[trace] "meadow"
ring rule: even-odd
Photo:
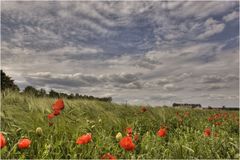
[[[6,144],[1,150],[1,159],[102,159],[106,158],[127,159],[221,159],[225,158],[230,159],[239,158],[239,118],[238,111],[233,111],[217,110],[163,107],[137,106],[124,105],[94,100],[75,100],[63,99],[64,103],[64,108],[58,115],[51,119],[47,116],[52,113],[52,106],[58,99],[50,98],[37,98],[32,96],[28,96],[13,92],[9,92],[5,94],[1,94],[1,133],[5,138]],[[134,146],[131,151],[125,149],[119,145],[119,141],[126,136],[131,137]],[[91,133],[91,140],[85,144],[76,144],[78,138],[87,133]],[[30,146],[24,149],[18,148],[18,143],[21,138],[28,138],[31,142]],[[161,137],[157,131],[163,129],[166,131]],[[132,130],[130,134],[128,129]]]

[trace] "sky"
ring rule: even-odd
[[[202,2],[190,1],[168,1],[162,2],[158,1],[136,2],[123,1],[117,2],[112,1],[104,2],[97,1],[87,2],[75,1],[67,2],[45,1],[40,2],[28,1],[23,2],[3,1],[1,5],[1,67],[6,74],[11,76],[22,90],[28,85],[49,90],[53,89],[60,92],[85,94],[100,97],[111,96],[114,102],[153,106],[170,105],[175,102],[180,103],[199,103],[205,106],[214,106],[239,107],[239,1],[206,1]]]

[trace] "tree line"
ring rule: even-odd
[[[112,101],[112,97],[102,97],[102,98],[86,95],[80,95],[79,93],[73,94],[74,93],[69,94],[55,91],[56,90],[50,90],[48,94],[45,89],[37,89],[32,86],[27,86],[21,93],[19,88],[14,82],[14,80],[13,80],[2,71],[4,70],[1,70],[1,92],[5,91],[6,90],[13,90],[22,94],[33,95],[31,96],[40,97],[46,97],[59,98],[76,99],[81,99],[96,100],[108,102],[110,102]]]

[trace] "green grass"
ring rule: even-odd
[[[220,120],[224,123],[219,126],[215,126],[208,121],[208,117],[216,113],[222,113],[226,111],[177,108],[147,107],[147,111],[142,113],[139,106],[129,106],[90,100],[72,100],[64,99],[65,107],[61,114],[53,119],[54,125],[49,127],[47,116],[51,111],[51,106],[57,99],[49,98],[38,98],[22,95],[12,92],[10,92],[5,95],[1,94],[1,131],[7,140],[7,145],[1,151],[1,158],[6,159],[11,158],[26,159],[76,159],[99,159],[104,154],[109,152],[119,159],[144,159],[148,158],[153,159],[171,159],[210,158],[212,159],[225,158],[231,159],[238,158],[239,152],[239,120],[237,111],[227,111],[228,117]],[[133,142],[137,145],[133,152],[128,152],[121,148],[114,136],[120,131],[125,136],[124,129],[127,127],[132,127],[134,132],[140,133],[140,138],[138,142]],[[84,133],[92,133],[93,141],[85,145],[76,145],[76,139]],[[30,149],[19,150],[16,144],[21,137],[28,137],[32,141]],[[218,133],[218,137],[204,137],[203,132],[206,127],[210,127],[212,131]],[[163,138],[158,137],[156,134],[159,128],[165,126],[168,130],[167,136]],[[182,115],[186,112],[190,112],[189,116],[184,116],[182,125],[178,120],[176,112]],[[43,131],[43,135],[39,137],[36,133],[36,127],[41,127]],[[233,118],[234,113],[238,116]]]

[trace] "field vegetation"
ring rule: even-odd
[[[52,118],[48,116],[54,113],[52,108],[57,99],[48,97],[37,97],[29,95],[21,95],[17,92],[11,91],[1,93],[1,132],[3,137],[1,137],[1,143],[3,143],[2,138],[4,138],[5,145],[1,144],[1,158],[6,159],[10,158],[15,159],[76,159],[107,159],[105,158],[114,159],[171,159],[175,158],[182,159],[199,158],[210,159],[226,158],[230,159],[239,158],[239,117],[237,111],[209,110],[165,107],[135,106],[123,105],[95,100],[63,99],[64,105],[64,109]],[[21,139],[27,139],[32,142],[28,145],[26,141],[25,147],[18,146]],[[130,137],[124,141],[124,137]]]

